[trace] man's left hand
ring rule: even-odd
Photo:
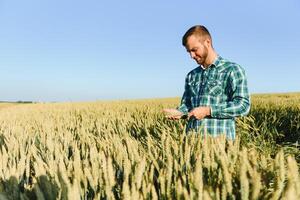
[[[189,118],[193,116],[197,119],[200,120],[206,117],[211,115],[211,108],[209,107],[198,107],[196,108],[195,108],[191,111],[189,112],[188,116]]]

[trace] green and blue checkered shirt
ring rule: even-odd
[[[200,121],[193,117],[189,119],[187,126],[187,132],[192,130],[213,136],[218,136],[225,133],[228,139],[235,139],[235,117],[248,114],[250,107],[250,98],[247,84],[247,80],[244,69],[239,65],[222,58],[219,55],[214,62],[209,67],[205,69],[199,66],[187,74],[185,85],[185,90],[180,105],[177,109],[186,114],[194,108],[201,106],[210,106],[211,110],[211,116],[205,118]]]

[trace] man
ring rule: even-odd
[[[215,137],[220,135],[225,134],[228,139],[235,139],[235,117],[248,114],[250,107],[250,99],[247,85],[247,81],[244,69],[239,65],[223,58],[217,54],[213,47],[211,35],[207,29],[202,25],[198,25],[190,28],[184,35],[182,39],[182,44],[190,55],[199,65],[199,66],[187,74],[185,82],[185,89],[180,106],[176,109],[164,109],[166,116],[171,119],[178,119],[188,117],[187,131],[195,131]]]

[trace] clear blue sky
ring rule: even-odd
[[[164,1],[158,0],[145,1],[137,0],[112,0],[108,1],[100,0],[0,0],[0,67],[1,71],[0,100],[5,101],[29,100],[36,101],[91,101],[103,99],[124,99],[170,97],[181,96],[183,92],[185,75],[191,70],[197,66],[181,45],[181,38],[187,29],[196,24],[203,24],[209,29],[213,38],[215,50],[223,57],[239,63],[245,68],[248,78],[251,93],[287,92],[300,91],[300,64],[298,60],[300,56],[300,5],[299,0],[258,0],[244,1],[236,0],[218,1],[214,0],[204,1],[196,0],[190,1],[168,0]]]

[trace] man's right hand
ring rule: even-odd
[[[163,111],[165,115],[168,119],[176,120],[181,118],[183,115],[183,113],[176,109],[172,109],[172,108],[170,109],[163,109]]]

